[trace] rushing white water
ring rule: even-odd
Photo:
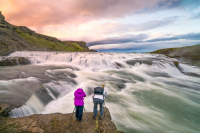
[[[124,53],[86,53],[44,52],[15,52],[9,56],[17,56],[26,57],[33,61],[31,65],[24,66],[8,67],[0,68],[0,74],[8,75],[6,79],[0,81],[0,95],[5,95],[0,100],[8,99],[12,96],[16,96],[21,102],[23,106],[15,109],[10,112],[11,117],[20,117],[40,113],[44,114],[60,112],[61,113],[71,113],[74,108],[73,100],[74,96],[74,92],[78,87],[82,86],[87,96],[85,99],[85,108],[88,113],[93,111],[92,95],[94,88],[103,84],[106,86],[105,88],[108,93],[108,97],[106,100],[106,106],[110,110],[113,121],[119,130],[130,133],[136,132],[139,133],[199,133],[200,129],[200,68],[180,63],[177,68],[174,64],[175,59],[168,58],[163,55]],[[31,89],[34,83],[37,87]],[[23,97],[29,97],[24,99]]]

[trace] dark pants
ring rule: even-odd
[[[75,106],[76,108],[76,118],[79,119],[79,122],[82,118],[83,110],[84,106]]]
[[[104,111],[103,108],[103,103],[104,101],[100,99],[96,98],[94,100],[94,117],[98,116],[97,115],[97,105],[100,104],[100,116],[103,116]]]

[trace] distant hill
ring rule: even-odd
[[[163,54],[170,57],[179,59],[180,60],[188,63],[193,65],[200,66],[200,44],[192,46],[181,47],[179,48],[172,48],[162,49],[151,52],[149,53],[158,54]]]
[[[87,46],[85,42],[81,41],[62,41],[57,39],[57,38],[41,34],[36,33],[28,28],[24,26],[15,26],[11,24],[9,24],[6,20],[5,22],[5,17],[0,13],[0,56],[8,55],[13,52],[16,51],[25,51],[23,50],[32,51],[59,51],[78,52],[95,52],[95,50],[90,50]]]

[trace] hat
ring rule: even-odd
[[[80,89],[84,90],[83,89],[82,85],[81,87],[78,88]]]
[[[102,85],[100,86],[104,87],[106,86]]]

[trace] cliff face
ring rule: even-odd
[[[81,52],[90,52],[90,51],[85,42],[69,41],[67,41],[67,43],[57,39],[57,38],[44,35],[36,33],[26,27],[22,26],[16,26],[12,25],[5,21],[5,17],[0,13],[0,56],[8,55],[9,54],[15,51],[21,51],[25,50],[30,51],[56,51]]]
[[[181,61],[186,62],[192,65],[200,66],[200,44],[198,45],[190,46],[178,48],[172,48],[162,49],[151,52],[149,53],[158,54],[163,54],[170,57],[179,59]]]
[[[75,114],[64,114],[57,113],[55,114],[37,114],[30,116],[18,118],[4,118],[6,117],[1,118],[0,125],[0,131],[5,132],[16,132],[14,133],[23,132],[44,133],[65,133],[63,132],[70,133],[74,132],[77,133],[103,133],[112,132],[119,133],[123,133],[119,131],[118,132],[115,125],[111,120],[110,112],[107,108],[103,108],[105,109],[105,116],[102,121],[98,119],[96,120],[93,119],[93,113],[91,112],[86,114],[84,113],[82,118],[82,122],[76,121],[75,118]],[[71,115],[72,117],[71,121],[70,122]]]

